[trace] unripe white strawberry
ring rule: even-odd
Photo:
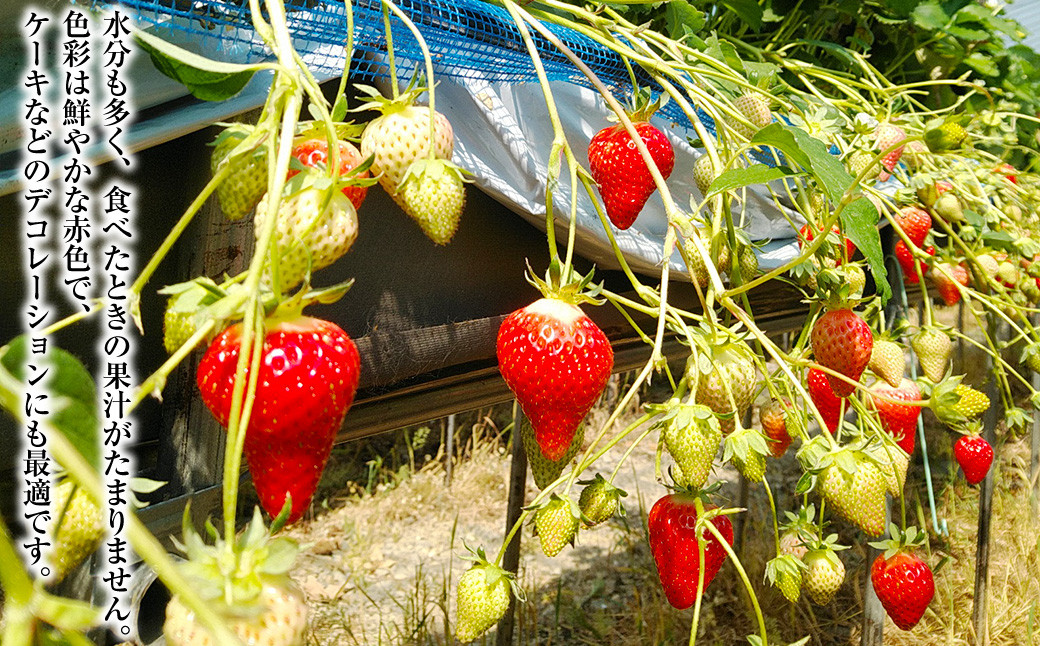
[[[311,186],[281,200],[275,237],[279,260],[279,285],[283,292],[297,285],[305,277],[309,262],[311,272],[328,266],[347,253],[357,236],[358,226],[356,211],[351,200],[338,190],[324,191]],[[257,207],[254,219],[255,236],[259,241],[268,213],[270,196],[266,195]]]
[[[307,623],[307,608],[299,591],[292,586],[276,586],[268,584],[263,586],[256,604],[257,613],[251,616],[228,618],[228,627],[239,637],[243,644],[251,646],[303,646]],[[179,597],[174,596],[167,605],[163,631],[167,646],[217,646],[217,642],[210,633],[196,618],[193,612],[183,605]]]
[[[875,145],[878,152],[884,151],[906,139],[905,131],[898,126],[892,124],[884,123],[878,126],[875,132]],[[904,147],[900,146],[889,152],[882,158],[881,163],[885,170],[880,173],[878,177],[881,181],[886,181],[903,154]]]
[[[444,245],[450,241],[457,229],[465,203],[465,189],[461,170],[448,160],[422,158],[413,163],[402,181],[398,192],[393,196],[396,203],[419,224],[425,234],[437,244]]]
[[[411,105],[403,107],[388,103],[385,113],[368,124],[362,134],[361,151],[364,157],[373,156],[372,172],[379,174],[379,184],[390,194],[394,196],[410,165],[417,160],[428,157],[430,152],[430,111],[428,107]],[[443,114],[434,112],[434,135],[433,156],[438,159],[451,159],[454,145],[453,132],[451,125]]]
[[[752,124],[751,128],[742,123],[735,121],[733,123],[734,128],[749,140],[760,129],[770,124],[773,120],[768,101],[760,95],[752,92],[746,92],[734,100],[734,105],[744,118]]]

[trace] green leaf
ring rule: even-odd
[[[854,180],[838,157],[830,153],[829,147],[823,142],[811,136],[803,130],[792,126],[783,127],[793,135],[800,153],[809,159],[808,168],[816,177],[830,200],[835,203],[840,202],[848,188],[853,184]]]
[[[798,142],[790,129],[779,122],[775,122],[757,131],[751,140],[752,144],[777,148],[785,154],[790,160],[807,169],[811,169],[811,160],[800,148]]]
[[[848,205],[841,213],[842,232],[850,239],[863,254],[874,278],[877,289],[883,304],[891,295],[891,288],[887,279],[887,273],[880,241],[880,236],[877,226],[879,214],[875,206],[867,198],[859,198]]]
[[[667,29],[669,34],[673,39],[680,40],[689,32],[698,32],[705,26],[706,20],[705,14],[697,9],[686,0],[673,0],[667,3],[665,15]]]
[[[763,184],[787,177],[804,175],[803,172],[793,170],[784,166],[770,167],[760,163],[746,168],[737,168],[726,171],[712,182],[708,190],[708,196],[756,184]]]
[[[251,79],[256,72],[269,66],[260,64],[246,65],[222,62],[204,57],[172,44],[144,31],[136,30],[135,37],[142,48],[147,51],[154,65],[160,72],[184,85],[194,97],[208,101],[222,101],[230,98],[239,93]]]
[[[51,394],[50,423],[67,438],[94,469],[100,468],[99,426],[95,386],[91,375],[76,357],[52,344],[48,351],[48,358],[51,364],[47,378]],[[6,379],[0,379],[0,391],[13,379],[19,385],[26,383],[26,371],[28,340],[27,336],[19,336],[8,345],[5,352],[0,358],[0,370],[4,371]],[[9,397],[5,396],[1,400],[8,406]]]
[[[739,16],[741,20],[754,30],[760,29],[763,21],[763,9],[759,3],[754,0],[722,0],[721,4],[729,9]]]
[[[999,75],[1000,71],[997,65],[993,60],[992,57],[977,53],[973,53],[964,59],[963,63],[983,76],[995,76]]]
[[[911,18],[916,25],[924,29],[933,31],[941,29],[950,21],[950,18],[938,2],[927,2],[916,7],[911,14]]]

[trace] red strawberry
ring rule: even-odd
[[[994,457],[994,453],[990,444],[983,438],[977,435],[964,435],[958,439],[953,448],[954,457],[962,468],[967,482],[972,485],[980,483],[987,475]]]
[[[841,405],[841,399],[833,392],[826,373],[814,368],[809,370],[807,378],[807,389],[813,402],[827,424],[828,431],[833,434],[838,427],[840,421]]]
[[[876,411],[883,428],[894,437],[899,447],[909,455],[914,452],[917,423],[921,410],[920,406],[898,404],[887,401],[873,395],[879,395],[893,399],[910,402],[921,400],[920,390],[915,382],[904,377],[898,387],[894,388],[882,382],[878,382],[870,388],[871,396],[871,404]]]
[[[894,253],[899,264],[903,271],[904,279],[907,284],[918,284],[919,280],[915,266],[915,262],[920,266],[922,275],[928,274],[930,267],[928,263],[922,260],[915,260],[912,253],[902,240],[897,240],[894,246]],[[924,251],[933,257],[935,253],[935,246],[930,246]]]
[[[617,228],[624,230],[632,225],[647,200],[656,188],[649,169],[625,128],[621,124],[605,128],[595,135],[590,142],[588,151],[591,174],[599,187],[608,216]],[[632,124],[649,151],[663,178],[667,179],[671,174],[674,164],[674,154],[671,144],[662,132],[646,121],[638,121]]]
[[[931,216],[925,210],[913,205],[904,206],[894,217],[896,224],[916,246],[920,247],[923,243],[932,226]]]
[[[726,559],[727,554],[723,546],[709,530],[696,531],[696,525],[699,518],[695,504],[697,498],[691,494],[673,493],[663,497],[654,504],[648,516],[649,543],[666,597],[672,606],[681,610],[691,607],[696,600],[700,568],[698,534],[704,536],[704,589],[708,587]],[[722,537],[732,546],[733,532],[731,521],[726,516],[717,515],[709,521],[716,527]],[[707,512],[716,508],[708,505],[703,508]]]
[[[806,224],[799,229],[799,247],[802,248],[806,244],[813,241],[815,234],[820,230]],[[855,254],[857,249],[854,243],[848,238],[843,235],[838,225],[834,225],[831,230],[838,235],[839,239],[843,240],[845,246],[846,258],[851,259]]]
[[[919,622],[934,595],[934,582],[931,570],[921,559],[911,552],[901,550],[886,558],[886,554],[878,555],[871,568],[871,582],[882,605],[897,627],[903,630],[910,630]]]
[[[328,163],[328,140],[314,137],[295,140],[291,155],[305,166],[324,170]],[[339,152],[339,171],[336,176],[345,176],[362,163],[363,158],[359,150],[351,143],[341,138],[338,142]],[[342,192],[353,204],[355,209],[359,209],[367,193],[368,187],[361,185],[350,185],[342,187]],[[295,168],[290,168],[287,174],[287,178],[291,178],[300,172]],[[366,178],[371,176],[368,170],[358,174],[358,178]]]
[[[556,298],[542,298],[528,306],[513,312],[502,323],[497,336],[497,355],[502,375],[531,422],[537,442],[546,458],[555,461],[564,456],[576,430],[603,390],[613,368],[613,351],[605,334],[575,305]]]
[[[969,276],[966,268],[960,265],[944,264],[945,273],[942,271],[937,271],[932,274],[932,278],[939,294],[943,301],[947,306],[952,306],[958,303],[961,298],[961,294],[957,284],[967,287],[969,284]]]
[[[359,355],[351,338],[334,323],[304,316],[268,320],[254,402],[245,440],[245,454],[262,506],[273,517],[280,512],[290,494],[293,502],[288,522],[297,521],[308,506],[329,456],[334,439],[353,400],[359,377]],[[204,403],[223,425],[228,426],[240,344],[241,324],[235,324],[219,335],[208,348],[198,367],[197,380]]]
[[[787,429],[784,405],[780,400],[772,400],[760,408],[760,421],[764,435],[768,438],[771,456],[778,458],[784,455],[793,440]]]
[[[828,311],[816,321],[811,334],[811,343],[815,359],[823,366],[840,373],[855,381],[859,379],[870,359],[873,343],[873,335],[867,323],[858,315],[846,307]],[[841,397],[848,396],[855,390],[854,386],[840,379],[828,375],[828,380],[835,394]]]

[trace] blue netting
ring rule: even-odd
[[[534,67],[518,30],[506,10],[478,0],[399,0],[398,5],[423,34],[439,73],[449,77],[475,78],[492,82],[528,82],[536,79]],[[155,24],[177,40],[193,42],[205,52],[218,52],[231,62],[258,62],[269,56],[252,32],[247,2],[218,0],[116,0],[118,4],[133,11],[140,22]],[[340,75],[343,67],[343,48],[348,37],[346,13],[342,2],[291,2],[286,3],[290,28],[296,39],[295,45],[317,74],[327,76]],[[357,0],[353,3],[355,51],[350,74],[360,78],[387,77],[386,41],[380,0]],[[631,92],[628,72],[620,56],[586,36],[568,28],[547,25],[620,98]],[[554,46],[537,33],[532,33],[549,80],[570,82],[591,87],[590,81]],[[423,64],[422,51],[402,21],[391,15],[394,50],[398,70],[411,70]],[[662,109],[660,115],[684,127],[691,124],[676,102],[668,102]],[[697,110],[700,121],[715,135],[714,122],[705,112]],[[635,70],[639,83],[659,90],[642,70]]]

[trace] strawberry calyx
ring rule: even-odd
[[[938,420],[943,424],[955,430],[965,428],[970,420],[958,406],[963,396],[958,390],[965,375],[953,376],[949,375],[945,379],[934,385],[924,384],[924,390],[928,395],[928,404]]]
[[[559,257],[554,255],[543,279],[536,276],[528,261],[525,276],[526,280],[533,286],[546,298],[555,299],[573,305],[588,303],[599,305],[606,301],[599,297],[603,289],[603,283],[593,284],[592,280],[595,273],[595,266],[584,276],[580,275],[573,267],[569,267],[569,275],[565,276]]]
[[[265,611],[260,596],[265,586],[285,587],[289,582],[289,572],[299,551],[299,546],[295,540],[284,536],[274,537],[284,524],[290,509],[288,500],[285,507],[269,528],[265,526],[259,506],[255,508],[253,517],[243,532],[232,542],[223,539],[208,519],[206,523],[206,531],[214,542],[208,545],[191,524],[190,504],[186,506],[182,521],[182,539],[173,539],[174,544],[188,559],[180,565],[185,576],[204,600],[219,606],[219,612],[226,617],[246,618],[258,616]]]
[[[625,110],[626,116],[634,123],[649,121],[652,116],[668,102],[669,98],[666,93],[660,92],[655,95],[649,87],[635,86],[628,105]],[[611,114],[607,118],[614,122],[620,121],[616,114]],[[617,127],[624,129],[623,125],[619,123]]]
[[[483,547],[479,547],[475,550],[464,543],[465,553],[458,558],[474,563],[470,568],[483,568],[486,576],[485,583],[489,589],[495,586],[499,581],[504,580],[509,584],[511,592],[516,599],[522,603],[527,602],[525,593],[516,580],[516,575],[504,569],[497,564],[489,561]]]
[[[901,529],[894,523],[889,524],[889,538],[877,541],[871,541],[868,545],[884,552],[883,556],[886,561],[900,552],[911,552],[923,546],[927,537],[926,532],[914,526]]]
[[[355,112],[374,110],[383,115],[391,114],[403,111],[415,104],[418,98],[428,90],[422,75],[417,73],[412,76],[406,88],[395,97],[390,98],[384,97],[376,87],[360,84],[354,84],[361,98],[365,99],[361,104],[351,110]]]
[[[455,174],[462,182],[471,182],[470,173],[453,162],[449,159],[431,158],[421,158],[412,162],[409,166],[397,187],[398,192],[402,190],[407,184],[424,180],[422,179],[436,180],[447,174]],[[369,161],[373,158],[370,156]]]

